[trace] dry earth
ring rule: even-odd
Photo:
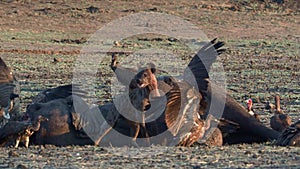
[[[273,100],[274,94],[279,93],[282,97],[283,109],[295,120],[299,119],[300,99],[300,68],[299,64],[300,34],[299,26],[300,22],[299,7],[299,1],[288,1],[281,5],[251,0],[205,1],[199,2],[195,0],[170,2],[165,0],[153,1],[87,1],[75,2],[67,0],[62,2],[54,1],[29,1],[1,0],[0,5],[0,56],[12,67],[21,84],[21,93],[22,111],[25,111],[26,106],[37,93],[43,89],[73,82],[72,75],[74,64],[84,44],[94,32],[112,21],[121,17],[140,12],[161,12],[177,16],[194,24],[206,34],[209,39],[216,37],[226,42],[227,52],[217,59],[222,63],[226,73],[228,91],[242,104],[248,98],[254,99],[254,109],[261,115],[263,123],[269,125],[270,114],[264,108],[265,103]],[[0,168],[26,167],[31,168],[152,168],[278,168],[299,168],[300,162],[300,149],[293,147],[275,147],[270,142],[263,144],[247,144],[217,147],[199,147],[185,148],[179,147],[117,148],[103,148],[91,146],[79,146],[57,147],[49,145],[43,146],[32,146],[28,149],[22,148],[0,148]],[[189,61],[185,51],[177,42],[167,38],[148,35],[142,38],[125,39],[121,42],[122,50],[129,51],[145,47],[161,47],[181,55],[184,61]],[[111,79],[113,75],[108,66],[109,59],[100,64],[98,75],[99,79],[95,85],[99,87],[97,94],[99,104],[111,100],[110,87]],[[59,61],[53,63],[55,57]]]

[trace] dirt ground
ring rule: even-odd
[[[299,24],[300,24],[299,1],[288,1],[283,4],[271,3],[264,1],[245,0],[209,1],[176,1],[170,2],[165,0],[153,1],[148,0],[144,1],[87,1],[75,2],[67,0],[63,1],[29,1],[1,0],[0,5],[0,55],[13,69],[21,85],[21,97],[22,111],[25,111],[26,106],[37,93],[44,89],[72,82],[74,64],[86,42],[98,29],[121,17],[140,12],[160,12],[177,16],[195,25],[206,34],[209,39],[217,37],[221,40],[226,42],[227,51],[218,58],[225,70],[228,90],[235,99],[244,104],[246,99],[252,98],[254,102],[254,110],[260,114],[263,123],[268,126],[271,115],[263,106],[268,102],[273,102],[275,93],[281,95],[282,109],[290,115],[294,121],[299,119],[300,99],[300,68],[299,64],[300,34]],[[190,148],[153,146],[145,148],[104,148],[92,146],[80,146],[57,147],[51,145],[23,147],[17,148],[0,148],[0,168],[26,167],[31,168],[158,168],[299,168],[300,162],[300,149],[293,147],[276,147],[270,142],[262,144],[247,144],[218,147],[194,147]],[[184,61],[188,62],[189,57],[185,56],[186,52],[177,42],[169,38],[149,35],[141,38],[126,39],[115,46],[120,50],[131,51],[148,47],[162,47],[178,54]],[[101,90],[97,91],[98,105],[111,100],[109,85],[113,75],[109,68],[109,60],[100,64],[97,85]]]

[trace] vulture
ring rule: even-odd
[[[254,112],[252,106],[253,106],[253,102],[252,99],[248,99],[247,101],[246,99],[248,113],[251,115],[260,122],[260,119],[258,114]]]
[[[24,142],[26,148],[28,148],[29,144],[29,139],[32,134],[40,129],[40,123],[44,121],[47,121],[48,119],[40,115],[34,120],[32,121],[10,121],[1,129],[0,134],[0,145],[2,146],[6,144],[12,142],[10,141],[15,141],[15,148],[17,148],[18,147],[20,142]]]
[[[275,104],[276,110],[275,108],[274,114],[271,118],[270,120],[270,124],[271,128],[277,131],[281,132],[285,130],[287,128],[292,124],[292,121],[290,117],[281,110],[280,105],[280,97],[281,96],[277,95],[275,97]]]
[[[114,103],[109,103],[98,107],[101,113],[104,118],[104,124],[100,128],[103,134],[99,138],[95,139],[95,145],[102,145],[106,143],[101,143],[102,140],[113,128],[115,132],[118,132],[130,138],[129,140],[123,143],[109,140],[105,139],[111,144],[120,146],[123,145],[130,145],[135,146],[146,145],[150,145],[150,134],[145,122],[145,114],[149,111],[150,100],[149,96],[156,97],[160,95],[157,89],[157,82],[156,78],[154,74],[156,69],[148,67],[145,68],[139,73],[133,77],[140,80],[131,80],[129,88],[129,96],[125,95],[119,95],[114,99]],[[137,143],[137,138],[145,138],[146,142],[141,142]],[[148,87],[141,89],[135,87],[140,86],[144,86],[144,85]],[[84,126],[89,121],[81,121]],[[85,114],[81,114],[81,119],[84,118]],[[115,62],[115,57],[113,57],[113,62]],[[100,122],[102,118],[98,118]],[[152,94],[151,91],[155,91]],[[115,133],[114,135],[119,135]]]
[[[168,76],[157,77],[158,89],[163,91],[164,95],[160,96],[166,98],[164,113],[163,121],[171,133],[177,140],[178,145],[188,146],[202,137],[203,137],[203,129],[205,132],[205,123],[203,121],[210,111],[218,114],[219,112],[213,112],[225,103],[224,111],[222,112],[222,117],[217,117],[231,122],[222,124],[229,124],[229,127],[223,125],[223,132],[222,130],[224,144],[250,143],[257,142],[263,142],[276,139],[279,135],[278,132],[268,128],[251,116],[245,108],[228,94],[220,87],[209,80],[208,73],[212,64],[216,59],[216,57],[224,51],[221,47],[225,44],[222,42],[218,42],[214,39],[202,48],[199,51],[192,59],[188,65],[186,70],[183,75],[183,78],[170,77]],[[123,84],[129,86],[129,94],[131,89],[147,90],[150,92],[146,85],[133,85],[132,82],[139,84],[140,80],[135,78],[135,75],[144,71],[136,73],[129,69],[119,66],[114,58],[111,65],[119,81]],[[236,124],[233,130],[227,133],[226,128],[232,128],[231,123]],[[150,107],[154,108],[163,106],[150,103]],[[190,78],[191,73],[196,81],[196,86]],[[154,97],[152,100],[160,99],[160,97]],[[196,132],[199,135],[195,136]],[[159,86],[163,83],[162,87]]]
[[[135,101],[136,104],[131,104],[135,107],[144,107],[139,111],[142,116],[141,126],[147,133],[149,129],[149,134],[146,133],[146,137],[159,134],[168,130],[173,137],[171,144],[182,146],[190,146],[204,136],[205,131],[209,128],[205,121],[200,117],[204,114],[207,104],[204,98],[204,93],[197,89],[206,90],[207,88],[207,83],[205,79],[208,78],[208,71],[215,58],[217,57],[212,54],[220,54],[225,50],[220,48],[224,45],[221,41],[217,43],[215,39],[199,50],[198,54],[195,55],[188,66],[188,70],[184,71],[183,78],[168,76],[163,76],[156,78],[155,73],[157,71],[156,67],[152,65],[135,72],[130,69],[123,68],[119,66],[115,56],[113,54],[111,66],[117,77],[120,82],[128,87],[128,91],[130,96],[137,91],[141,91],[145,96],[143,100],[138,104],[135,97],[129,97],[131,103]],[[150,118],[162,111],[163,117],[157,117],[158,119],[151,123],[145,123],[145,120]],[[194,73],[197,84],[193,83],[189,78],[190,72]],[[160,125],[165,126],[166,127],[156,127]],[[198,59],[201,55],[202,59]]]
[[[5,62],[0,57],[0,128],[4,126],[6,122],[10,119],[13,120],[17,120],[15,119],[19,118],[20,112],[20,105],[19,96],[20,90],[18,82],[13,74],[11,68],[7,66]]]
[[[288,127],[284,130],[276,141],[275,144],[279,146],[295,146],[300,147],[300,120]]]

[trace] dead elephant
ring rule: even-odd
[[[105,136],[101,145],[110,145],[119,146],[132,145],[131,131],[133,127],[127,123],[127,120],[120,115],[113,104],[109,103],[102,106],[89,107],[85,102],[85,101],[78,96],[74,95],[70,95],[69,97],[51,100],[45,103],[34,103],[28,106],[26,113],[30,119],[34,119],[40,115],[42,115],[50,120],[41,124],[40,129],[31,138],[31,143],[37,145],[52,144],[57,146],[78,145],[94,145],[97,140],[102,136]],[[105,130],[113,125],[115,129],[109,132],[109,134],[105,133]],[[128,137],[124,137],[125,139],[120,140],[119,137],[127,134]]]
[[[29,106],[28,107],[26,113],[30,119],[34,119],[41,115],[49,119],[48,121],[40,125],[40,130],[35,133],[31,138],[31,142],[34,144],[51,144],[59,146],[74,145],[80,145],[93,144],[93,141],[88,137],[83,134],[81,130],[77,130],[73,124],[72,113],[74,111],[72,95],[64,99],[55,99],[45,103],[35,103]]]

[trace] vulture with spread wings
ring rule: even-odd
[[[266,127],[249,114],[245,108],[226,93],[226,91],[209,80],[209,71],[212,64],[216,59],[218,55],[225,51],[221,47],[225,44],[222,42],[218,42],[214,39],[199,50],[199,51],[191,60],[181,78],[165,76],[157,77],[158,89],[166,93],[161,97],[165,97],[167,101],[164,110],[164,122],[168,129],[177,140],[179,145],[188,146],[202,137],[205,131],[210,127],[206,125],[204,120],[210,111],[214,114],[222,114],[222,117],[217,117],[237,124],[235,132],[222,130],[223,134],[227,136],[224,139],[224,143],[259,142],[276,139],[279,135],[279,133]],[[119,81],[123,84],[129,86],[129,93],[132,87],[136,89],[145,90],[148,86],[140,83],[144,80],[137,76],[141,72],[134,72],[130,69],[124,68],[118,65],[114,57],[111,65]],[[156,111],[155,107],[161,107],[164,102],[154,101],[161,98],[157,97],[152,99],[151,107]],[[221,106],[224,106],[224,112],[214,112],[217,110],[219,111]],[[157,130],[157,133],[161,133],[162,131]],[[131,85],[137,83],[140,85]],[[133,79],[130,81],[127,79]],[[145,113],[147,116],[147,111]]]

